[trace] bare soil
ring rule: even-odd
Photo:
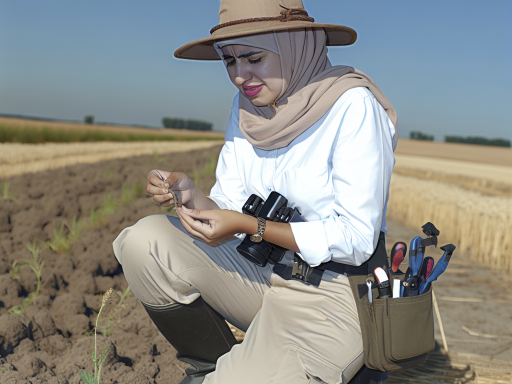
[[[0,383],[80,383],[79,372],[84,369],[92,371],[91,355],[95,338],[90,336],[101,301],[101,295],[111,287],[122,293],[127,287],[121,268],[113,254],[111,243],[123,228],[148,215],[162,213],[161,208],[143,194],[128,205],[123,205],[109,217],[104,226],[86,228],[68,252],[59,254],[45,248],[40,256],[45,262],[42,273],[42,289],[34,305],[29,306],[21,316],[6,313],[11,308],[20,304],[35,287],[35,275],[27,268],[22,269],[17,280],[13,276],[12,264],[16,260],[30,260],[32,256],[25,245],[35,241],[44,242],[52,239],[54,229],[59,228],[63,221],[71,223],[74,216],[78,219],[87,217],[92,209],[99,209],[107,194],[119,197],[123,185],[130,187],[145,182],[147,171],[157,168],[182,171],[192,176],[203,169],[208,161],[219,156],[220,147],[186,153],[163,155],[157,161],[154,156],[143,156],[109,161],[92,165],[83,164],[70,167],[19,176],[11,178],[9,192],[17,200],[0,199]],[[104,330],[108,337],[100,336],[100,350],[110,347],[102,374],[102,383],[178,383],[183,377],[186,366],[175,359],[175,351],[159,333],[138,301],[132,296],[127,298],[118,306],[121,297],[117,294],[102,316],[104,320],[99,329]],[[202,188],[209,190],[214,184],[214,175],[202,175]]]
[[[214,183],[214,175],[201,172],[219,152],[219,147],[194,152],[118,159],[94,164],[81,164],[59,169],[11,177],[9,192],[16,200],[0,199],[0,383],[62,384],[80,383],[79,372],[85,370],[92,371],[91,355],[95,339],[90,335],[101,303],[101,295],[111,287],[117,291],[102,315],[99,330],[99,350],[110,347],[102,373],[102,383],[179,383],[184,376],[185,365],[176,360],[174,350],[157,330],[136,298],[132,296],[120,299],[127,286],[122,271],[113,254],[111,243],[123,228],[148,215],[162,213],[162,209],[143,194],[129,204],[122,205],[100,226],[90,226],[83,230],[68,252],[60,254],[44,248],[40,256],[44,262],[41,291],[34,304],[28,307],[21,316],[7,313],[9,309],[21,303],[35,287],[34,274],[27,268],[22,269],[17,279],[13,277],[13,262],[32,258],[25,244],[51,240],[63,221],[70,224],[73,218],[82,219],[101,206],[107,195],[120,196],[123,185],[130,187],[144,182],[148,171],[155,168],[179,170],[191,175],[201,174],[203,190],[208,191]],[[435,286],[450,352],[508,361],[512,361],[512,333],[511,278],[481,266],[466,262],[463,254],[455,254],[451,267],[456,273],[446,273]],[[414,230],[389,222],[388,249],[397,240],[409,241],[419,232],[419,226]],[[462,330],[463,325],[473,331],[498,336],[494,338],[473,336]],[[441,334],[436,324],[436,338],[441,345]],[[440,242],[447,243],[451,240],[441,238]],[[438,257],[439,253],[435,250],[432,255]]]

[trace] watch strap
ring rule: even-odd
[[[266,220],[263,218],[259,217],[257,218],[258,222],[257,232],[253,235],[251,236],[251,240],[253,241],[257,241],[257,242],[261,241],[266,228]]]

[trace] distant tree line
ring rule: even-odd
[[[511,147],[511,141],[509,140],[498,138],[493,139],[489,139],[484,137],[470,136],[466,137],[458,136],[445,136],[445,142],[460,143],[472,144],[483,145],[496,146],[507,147]]]
[[[84,123],[87,124],[94,124],[95,117],[92,115],[86,115],[84,118]]]
[[[419,140],[433,141],[434,139],[434,135],[430,135],[423,133],[419,131],[411,131],[410,134],[410,139]]]
[[[170,128],[187,129],[191,130],[210,131],[213,127],[212,123],[196,120],[188,120],[177,118],[164,117],[162,120],[162,123],[165,128]]]

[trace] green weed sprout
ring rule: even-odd
[[[160,156],[158,152],[156,151],[154,151],[153,156],[154,161],[158,163],[162,163],[164,160],[164,158]]]
[[[58,229],[54,229],[53,234],[53,240],[46,243],[48,247],[57,253],[63,253],[68,252],[71,247],[72,243],[77,240],[81,232],[84,228],[84,223],[73,218],[71,225],[72,226],[68,225],[65,221],[61,223],[60,227]],[[67,227],[67,230],[64,228]]]
[[[109,347],[105,349],[100,353],[99,358],[96,358],[97,354],[97,331],[98,323],[101,313],[103,309],[114,292],[115,291],[111,288],[102,296],[102,303],[96,319],[94,330],[94,350],[92,354],[93,369],[93,373],[83,370],[80,372],[80,376],[81,380],[84,384],[99,384],[102,367],[106,357],[109,351]]]
[[[115,213],[122,204],[128,204],[141,195],[143,189],[142,185],[139,183],[132,188],[130,188],[124,185],[122,187],[121,194],[121,198],[114,198],[112,195],[108,194],[105,198],[100,208],[96,210],[91,210],[89,221],[92,225],[97,226],[101,226],[106,225],[108,217],[112,214]]]
[[[19,271],[25,267],[29,267],[35,275],[36,279],[36,286],[33,292],[29,293],[28,297],[23,300],[21,305],[9,309],[8,313],[16,314],[21,315],[27,307],[34,303],[40,291],[41,285],[41,278],[42,270],[44,265],[44,261],[40,262],[39,255],[41,249],[35,242],[34,243],[26,245],[28,249],[32,255],[32,260],[26,261],[21,261],[15,260],[13,263],[13,277],[17,279],[19,276]]]
[[[6,182],[5,182],[3,186],[3,191],[2,198],[5,200],[10,200],[16,203],[19,201],[9,192],[10,183]]]

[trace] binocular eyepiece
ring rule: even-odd
[[[268,221],[281,222],[285,223],[294,222],[303,222],[305,221],[301,216],[299,211],[295,208],[288,207],[288,200],[278,192],[272,191],[266,201],[254,194],[249,197],[242,208],[243,213],[255,217],[261,217]],[[244,240],[238,245],[237,250],[240,254],[253,263],[262,267],[266,265],[269,259],[276,263],[281,261],[287,249],[281,247],[263,240],[257,243],[250,240],[250,236],[246,236]]]

